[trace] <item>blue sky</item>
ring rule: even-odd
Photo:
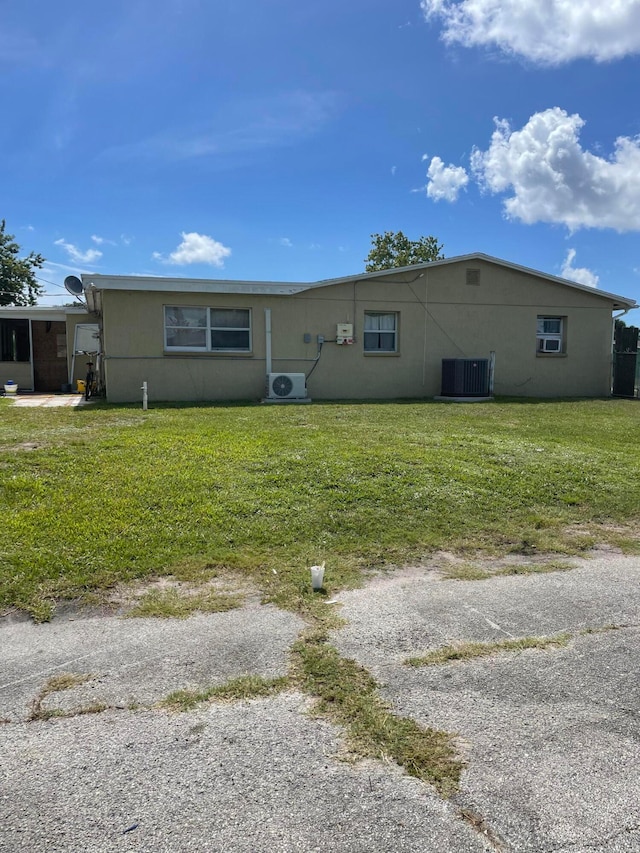
[[[3,116],[0,125],[0,214],[25,250],[34,249],[46,256],[44,305],[67,299],[60,286],[66,274],[88,272],[263,280],[313,280],[362,272],[373,231],[402,230],[412,239],[431,233],[443,243],[446,257],[478,251],[640,300],[640,0],[418,0],[325,0],[324,4],[289,0],[96,0],[92,3],[3,0],[0,28],[0,71],[3,84]],[[627,318],[639,324],[638,310]]]

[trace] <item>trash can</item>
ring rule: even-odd
[[[8,380],[4,385],[4,391],[7,396],[14,396],[17,394],[18,386],[13,380]]]
[[[85,380],[77,380],[77,392],[81,394],[84,394],[86,389]]]

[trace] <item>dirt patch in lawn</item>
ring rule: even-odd
[[[37,450],[43,446],[41,442],[31,442],[27,441],[14,445],[6,446],[0,446],[0,452],[20,452]]]

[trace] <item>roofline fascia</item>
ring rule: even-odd
[[[21,315],[26,319],[41,319],[45,320],[58,319],[63,319],[69,315],[78,315],[87,314],[87,309],[82,307],[60,306],[0,306],[0,316],[9,317],[16,315]]]
[[[93,275],[83,274],[82,279],[85,291],[92,287],[96,289],[151,291],[161,292],[175,290],[190,290],[194,292],[231,292],[254,293],[272,293],[276,295],[293,295],[314,286],[314,283],[235,280],[219,279],[200,279],[160,277]]]
[[[96,290],[106,289],[166,292],[187,289],[189,284],[197,286],[191,290],[203,293],[252,293],[266,295],[294,295],[308,290],[346,283],[376,279],[402,274],[421,273],[436,267],[472,261],[483,261],[578,290],[615,303],[614,307],[627,306],[630,310],[639,307],[635,300],[605,291],[479,252],[418,264],[304,283],[300,282],[278,282],[179,278],[144,276],[104,276],[100,274],[82,274],[85,291],[92,287]],[[140,283],[146,285],[139,288],[131,283]],[[99,286],[108,283],[107,287]]]

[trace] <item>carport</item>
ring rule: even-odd
[[[76,379],[83,378],[84,364],[74,365],[73,353],[76,328],[86,326],[88,315],[84,308],[71,306],[51,308],[36,306],[23,307],[8,306],[0,308],[0,387],[10,380],[16,382],[20,391],[43,392],[59,392],[70,382],[75,383]]]

